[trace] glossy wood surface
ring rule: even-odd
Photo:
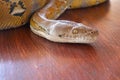
[[[10,30],[0,31],[0,80],[120,80],[120,0],[112,0],[110,1],[105,3],[98,6],[84,9],[67,10],[59,19],[63,19],[76,21],[77,22],[81,22],[91,27],[95,27],[99,29],[100,34],[97,41],[95,43],[89,44],[64,44],[51,42],[43,38],[37,36],[30,31],[29,26],[30,25],[26,25],[20,28],[12,29]]]

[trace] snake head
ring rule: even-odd
[[[58,22],[50,27],[49,35],[54,36],[54,39],[58,41],[58,42],[62,42],[75,43],[90,43],[94,42],[97,38],[98,34],[98,30],[96,29],[91,28],[84,25],[80,23],[72,22],[72,21],[58,20],[60,21],[56,21]]]
[[[31,30],[36,34],[47,39],[51,41],[57,42],[68,43],[90,43],[94,42],[97,38],[98,34],[98,30],[96,29],[91,28],[84,25],[80,23],[72,22],[74,21],[59,20],[55,21],[57,20],[52,20],[49,22],[48,20],[47,24],[45,21],[45,25],[41,26],[43,25],[39,25],[39,23],[38,23],[32,19],[30,23],[31,23]]]

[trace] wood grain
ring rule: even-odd
[[[100,5],[90,8],[82,9],[68,10],[58,19],[63,19],[76,21],[77,22],[81,22],[91,27],[94,27],[99,29],[99,33],[100,33],[98,40],[94,43],[90,44],[64,44],[51,42],[43,38],[37,36],[31,32],[29,28],[29,24],[25,25],[25,26],[20,28],[2,31],[0,31],[0,80],[120,80],[120,10],[119,6],[120,4],[120,0],[112,0]]]

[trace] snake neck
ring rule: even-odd
[[[49,0],[49,2],[44,8],[39,11],[38,10],[38,14],[47,19],[56,19],[69,7],[73,0]]]
[[[56,22],[56,20],[54,19],[56,19],[69,7],[73,0],[49,0],[49,1],[46,5],[46,6],[41,9],[34,14],[30,21],[31,23],[32,25],[32,23],[37,24],[42,27],[44,26],[45,29],[45,27],[48,28],[48,26],[51,26],[55,24]]]

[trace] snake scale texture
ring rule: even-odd
[[[70,9],[83,7],[87,7],[95,5],[97,5],[106,1],[108,0],[0,0],[0,30],[8,29],[13,28],[15,28],[25,24],[26,22],[30,21],[30,27],[33,33],[34,33],[51,41],[57,42],[68,43],[91,43],[95,41],[98,35],[98,30],[91,28],[81,23],[77,23],[73,21],[61,20],[56,20],[66,9]],[[32,18],[31,16],[32,14]]]

